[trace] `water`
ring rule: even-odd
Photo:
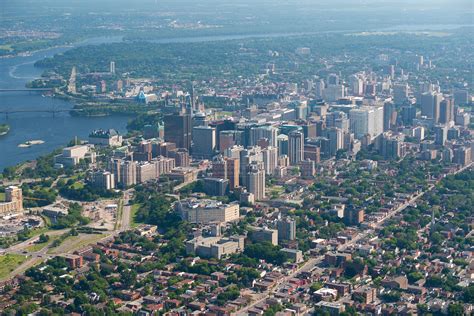
[[[114,128],[123,133],[126,131],[126,124],[129,118],[124,116],[94,117],[71,117],[68,112],[57,113],[54,117],[51,113],[36,113],[20,113],[10,114],[8,118],[0,115],[0,123],[7,123],[11,128],[8,134],[0,137],[0,171],[7,166],[12,166],[25,161],[34,159],[50,152],[54,149],[65,145],[76,136],[82,139],[86,139],[88,135],[93,129],[102,128]],[[25,83],[41,75],[42,70],[34,67],[36,61],[65,51],[71,47],[60,47],[37,52],[29,56],[22,56],[0,59],[0,89],[11,88],[24,88]],[[27,109],[49,110],[53,108],[58,109],[69,109],[74,106],[70,102],[43,96],[36,92],[0,92],[0,110]],[[122,38],[98,38],[82,42],[74,46],[120,41]],[[46,143],[39,145],[35,145],[29,148],[19,148],[18,145],[29,140],[42,140]]]
[[[91,130],[98,128],[114,128],[123,133],[126,129],[126,123],[129,118],[122,116],[88,118],[84,117],[72,117],[66,112],[61,112],[54,117],[49,113],[23,113],[11,114],[8,119],[0,115],[0,123],[8,123],[11,127],[10,133],[5,136],[0,136],[0,172],[5,167],[14,165],[28,160],[32,160],[40,155],[49,153],[54,149],[65,145],[76,136],[85,139]],[[34,67],[36,61],[70,49],[72,47],[58,47],[37,52],[29,56],[23,56],[0,59],[0,88],[24,88],[25,83],[41,75],[42,70]],[[38,93],[20,92],[2,92],[0,96],[0,110],[25,109],[32,109],[49,110],[53,108],[58,109],[69,109],[74,106],[69,102],[42,96]],[[272,37],[316,34],[325,32],[307,33],[300,33],[247,34],[243,35],[217,35],[159,39],[154,41],[160,43],[182,43],[245,39],[255,37]],[[449,25],[445,24],[433,25],[419,24],[421,25],[400,25],[383,29],[378,31],[444,30],[473,25]],[[74,47],[85,45],[118,42],[122,41],[122,37],[107,37],[90,39],[74,45]],[[45,143],[27,148],[17,148],[18,144],[37,139],[45,141]]]

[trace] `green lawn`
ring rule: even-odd
[[[84,184],[80,182],[75,182],[72,186],[72,188],[76,190],[84,188]]]
[[[28,252],[36,252],[42,250],[50,241],[42,243],[35,243],[25,248]]]
[[[0,202],[5,201],[5,193],[1,192],[0,193]]]
[[[15,254],[8,254],[0,256],[0,279],[3,279],[7,277],[13,271],[24,262],[26,261],[27,257],[27,256]]]
[[[131,206],[130,219],[130,227],[134,228],[138,226],[139,225],[135,220],[136,214],[139,209],[141,205],[139,204],[135,204]]]

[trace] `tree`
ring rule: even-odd
[[[474,285],[469,285],[469,286],[463,289],[463,301],[466,303],[470,304],[474,304]]]
[[[464,309],[462,305],[460,304],[450,304],[448,308],[448,315],[453,316],[463,316],[464,314]]]
[[[38,243],[44,243],[48,242],[50,238],[49,237],[48,235],[42,234],[39,236]]]
[[[251,244],[245,247],[244,254],[251,258],[262,259],[270,263],[280,265],[287,261],[287,257],[285,253],[280,252],[280,247],[274,245],[268,242],[259,243]]]

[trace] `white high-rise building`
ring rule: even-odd
[[[242,185],[246,186],[247,184],[247,179],[246,175],[250,164],[254,162],[261,163],[263,167],[263,156],[261,148],[258,146],[254,146],[256,147],[252,147],[242,150],[240,153],[240,174],[242,178]]]
[[[270,146],[268,147],[262,151],[265,173],[268,175],[272,175],[278,163],[278,148],[276,147]]]
[[[278,130],[275,126],[259,126],[251,128],[250,133],[250,146],[254,146],[258,145],[258,141],[262,139],[268,139],[269,145],[277,148],[277,144]]]
[[[345,97],[345,88],[342,84],[338,84],[336,85],[328,85],[324,91],[324,98],[326,101],[333,102]]]
[[[265,198],[265,171],[263,167],[263,163],[255,161],[248,165],[248,170],[246,174],[246,185],[248,192],[252,193],[256,200],[261,200]]]
[[[110,63],[110,73],[115,74],[115,63],[116,62],[112,61]]]
[[[359,76],[355,75],[351,76],[350,79],[351,88],[353,95],[358,96],[364,95],[363,94],[364,91],[363,86],[364,82]]]
[[[356,109],[352,109],[349,113],[350,121],[350,128],[351,132],[353,132],[356,139],[362,139],[366,134],[370,136],[372,140],[383,132],[383,106],[364,106]]]

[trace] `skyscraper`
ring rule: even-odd
[[[226,158],[227,168],[227,178],[229,181],[229,186],[230,190],[232,190],[238,187],[239,187],[240,183],[239,179],[240,173],[240,162],[239,158]]]
[[[255,161],[248,165],[248,170],[246,174],[246,185],[248,192],[254,194],[255,200],[261,200],[265,198],[265,172],[263,167],[263,163]]]
[[[327,137],[329,141],[329,152],[330,156],[335,156],[337,151],[341,149],[343,149],[344,145],[343,138],[343,132],[340,128],[332,127],[334,128],[329,128],[327,131]]]
[[[395,106],[394,103],[389,102],[385,102],[383,106],[383,131],[387,131],[391,129],[393,125],[394,121],[393,118],[395,110]]]
[[[277,147],[269,146],[262,151],[263,156],[264,168],[267,175],[272,175],[278,163],[278,151]]]
[[[439,121],[440,104],[443,98],[442,94],[434,92],[426,92],[428,93],[423,93],[421,97],[421,114],[422,116],[426,116],[428,118],[434,119],[435,123]]]
[[[452,99],[446,98],[440,104],[439,123],[444,124],[446,124],[452,121],[454,121],[454,103]]]
[[[115,63],[116,62],[112,61],[110,63],[110,72],[111,74],[115,74],[116,70],[115,72]]]
[[[372,141],[374,139],[383,132],[383,107],[379,106],[364,106],[357,109],[352,109],[349,114],[350,118],[350,129],[354,134],[355,138],[360,139],[368,135],[369,135]]]
[[[270,146],[277,147],[277,142],[278,130],[276,127],[270,126],[255,126],[257,127],[252,127],[250,130],[250,145],[253,146],[257,145],[259,140],[264,138],[268,139],[269,143]]]
[[[404,84],[395,84],[393,87],[393,100],[396,105],[401,105],[405,104],[408,100],[408,86],[405,82]]]
[[[175,143],[177,148],[185,148],[190,151],[191,144],[192,122],[190,114],[182,112],[164,116],[164,121],[165,141]]]
[[[193,143],[193,149],[192,153],[193,157],[204,158],[210,158],[213,156],[216,149],[216,132],[215,128],[207,126],[194,126],[192,135]]]
[[[257,147],[250,147],[241,151],[240,154],[240,173],[242,177],[242,185],[247,186],[247,179],[246,175],[250,164],[254,162],[262,163],[262,168],[263,166],[263,156],[262,151],[260,147],[256,146]]]
[[[304,156],[304,134],[298,131],[293,131],[288,134],[288,154],[291,166],[292,165],[297,165],[298,163],[299,162],[303,160]]]

